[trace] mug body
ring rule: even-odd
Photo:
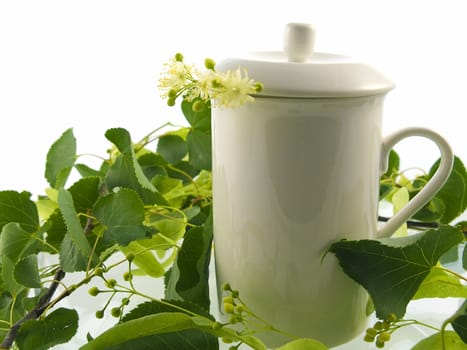
[[[383,94],[365,97],[292,99],[282,98],[257,98],[255,102],[236,109],[213,109],[212,131],[213,141],[213,186],[215,262],[218,287],[227,282],[240,292],[240,296],[253,311],[279,329],[301,337],[316,338],[331,347],[347,342],[364,331],[367,320],[366,314],[367,294],[363,289],[344,274],[332,254],[324,255],[331,243],[342,238],[353,239],[372,238],[377,229],[377,216],[381,143],[381,129]],[[268,346],[276,346],[288,340],[276,334],[268,334],[263,337]]]

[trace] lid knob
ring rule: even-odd
[[[305,62],[310,59],[312,55],[314,50],[315,32],[315,28],[311,24],[301,23],[288,23],[285,28],[284,43],[284,50],[287,56],[289,62]]]

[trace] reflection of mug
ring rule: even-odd
[[[367,293],[342,272],[334,256],[330,255],[321,260],[330,243],[343,238],[362,239],[390,235],[433,196],[446,181],[452,168],[453,154],[447,142],[433,131],[420,128],[403,129],[384,139],[381,138],[382,107],[385,94],[367,96],[335,98],[256,98],[254,103],[232,110],[213,109],[213,186],[215,257],[218,285],[229,282],[256,313],[278,328],[301,337],[315,338],[330,346],[345,343],[362,332],[368,321],[365,312]],[[409,136],[423,136],[435,142],[441,151],[441,163],[437,172],[424,189],[378,231],[377,220],[379,177],[385,170],[389,151],[399,140]],[[286,340],[275,335],[263,336],[269,346],[274,346]]]

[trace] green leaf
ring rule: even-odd
[[[437,197],[433,197],[431,200],[416,213],[412,217],[413,219],[425,222],[440,222],[440,220],[446,212],[446,207],[443,201]],[[410,194],[412,199],[418,191],[418,190]]]
[[[449,264],[450,263],[457,262],[459,259],[459,248],[458,246],[454,246],[444,254],[443,255],[440,259],[440,263],[443,265]]]
[[[458,298],[467,298],[467,285],[462,284],[458,278],[440,268],[434,267],[429,274],[423,281],[413,298],[413,299],[432,298],[447,298],[451,297]]]
[[[131,242],[131,241],[144,238],[146,234],[146,229],[143,225],[144,217],[145,213],[144,208],[144,204],[137,193],[131,189],[121,188],[119,190],[99,199],[96,203],[93,210],[93,214],[102,224],[106,226],[106,230],[105,234],[109,240],[124,246]]]
[[[98,170],[97,170],[90,168],[88,165],[84,164],[78,163],[74,165],[75,168],[83,178],[86,177],[99,177],[103,174]]]
[[[171,350],[218,350],[219,346],[218,339],[215,337],[202,331],[195,329],[188,329],[176,332],[157,334],[139,338],[107,348],[107,350],[131,350],[135,349],[140,350],[152,350],[156,349]]]
[[[184,158],[188,151],[186,142],[181,136],[168,134],[167,135],[163,135],[159,138],[157,148],[157,152],[161,154],[168,162],[174,164],[180,161]]]
[[[36,255],[30,255],[17,263],[14,270],[14,277],[17,282],[18,283],[26,287],[33,288],[41,288],[41,281],[39,273],[38,263]]]
[[[26,246],[29,242],[32,235],[28,232],[23,229],[19,224],[15,223],[9,223],[3,227],[0,237],[0,256],[6,256],[16,263],[20,258]]]
[[[60,245],[59,257],[60,265],[64,272],[68,272],[85,271],[87,267],[88,261],[87,257],[83,255],[72,238],[69,232],[67,232],[64,237]]]
[[[165,270],[161,263],[158,261],[151,250],[149,250],[138,241],[132,241],[126,246],[119,248],[123,253],[127,255],[131,253],[134,257],[133,263],[147,275],[156,278],[161,277],[165,274]]]
[[[392,149],[391,150],[388,157],[388,165],[386,173],[382,176],[390,177],[394,174],[396,174],[399,172],[400,164],[400,158],[397,152]]]
[[[152,180],[153,183],[156,187],[159,192],[165,195],[167,193],[177,188],[181,188],[183,185],[182,180],[178,179],[175,179],[167,176],[161,175],[156,175]]]
[[[395,214],[401,210],[409,201],[409,193],[407,189],[408,188],[402,187],[396,191],[393,195],[392,198],[393,210],[393,214]],[[395,237],[403,237],[408,235],[407,226],[406,222],[402,225],[401,225],[393,235]]]
[[[152,179],[155,175],[167,175],[167,171],[165,168],[168,164],[166,160],[159,154],[153,153],[144,153],[138,157],[138,162],[142,168],[144,173],[148,179]]]
[[[85,213],[92,208],[94,204],[99,197],[100,178],[96,177],[87,177],[79,180],[72,185],[69,190],[72,196],[75,209],[79,213]]]
[[[39,226],[39,219],[37,209],[33,201],[30,200],[31,194],[27,192],[5,191],[0,191],[0,231],[6,223],[15,222],[21,225],[22,228],[28,232],[33,232],[37,230]]]
[[[163,197],[159,193],[142,187],[134,172],[133,159],[127,155],[121,154],[114,162],[107,172],[105,180],[106,185],[109,190],[122,187],[132,189],[138,193],[145,204],[157,204],[166,205],[167,203]]]
[[[137,180],[139,185],[143,188],[152,192],[156,192],[156,190],[144,173],[136,158],[132,144],[131,138],[129,132],[122,128],[114,128],[106,131],[105,135],[109,141],[113,142],[124,156],[126,162],[130,163],[132,167],[132,172]]]
[[[405,315],[407,305],[416,293],[423,281],[437,263],[442,254],[455,245],[463,241],[463,234],[455,228],[448,226],[442,226],[438,229],[427,231],[414,237],[407,237],[386,239],[391,245],[372,240],[348,241],[341,241],[333,244],[330,249],[337,257],[341,266],[346,274],[364,287],[369,293],[374,303],[377,317],[384,320],[391,312],[401,318]]]
[[[211,129],[211,112],[210,103],[206,103],[201,111],[197,111],[197,112],[193,110],[193,104],[200,99],[196,99],[192,101],[188,101],[184,99],[181,104],[181,108],[184,115],[186,119],[193,128],[198,130],[202,132],[209,133]]]
[[[122,322],[126,322],[135,319],[153,314],[161,313],[166,312],[182,312],[182,310],[187,310],[186,314],[189,315],[189,312],[193,312],[198,315],[206,317],[211,320],[215,320],[214,319],[207,310],[201,308],[197,305],[189,302],[177,300],[166,300],[164,299],[160,301],[155,300],[142,303],[138,305],[127,313],[122,319]]]
[[[318,341],[311,339],[299,339],[292,341],[278,348],[275,349],[277,350],[327,350],[329,349],[325,345]]]
[[[388,162],[387,171],[381,177],[380,185],[379,190],[379,196],[380,200],[384,199],[387,196],[395,189],[395,181],[394,179],[397,175],[399,171],[400,161],[399,155],[392,149],[389,154],[388,158]]]
[[[3,291],[0,295],[0,320],[5,321],[5,324],[14,324],[24,317],[27,312],[24,307],[25,301],[27,299],[28,289],[22,288],[18,293],[12,294],[8,291]],[[2,339],[6,334],[4,327],[0,327],[0,339]]]
[[[187,219],[183,212],[168,209],[154,213],[150,213],[147,217],[148,225],[156,229],[160,233],[164,236],[164,238],[158,237],[158,235],[153,236],[150,243],[154,245],[158,243],[167,243],[167,238],[175,242],[179,241],[183,236],[185,232],[187,224]]]
[[[74,243],[83,257],[88,257],[91,253],[91,247],[85,236],[84,230],[76,213],[74,205],[73,198],[70,192],[62,188],[60,188],[58,196],[58,203],[60,211],[63,217],[65,223],[67,227],[68,236]]]
[[[174,332],[195,328],[195,324],[189,315],[182,313],[171,312],[169,313],[160,313],[139,318],[126,322],[118,324],[104,332],[87,344],[80,348],[82,350],[94,350],[111,349],[111,347],[133,340],[144,337],[159,334]]]
[[[444,215],[440,218],[439,222],[444,223],[449,223],[463,213],[467,207],[467,172],[464,165],[460,159],[456,155],[454,162],[453,170],[446,183],[436,195],[435,198],[437,198],[443,202],[445,207]],[[437,161],[430,170],[430,177],[433,176],[439,165],[439,161]]]
[[[1,274],[0,282],[1,280],[1,291],[9,291],[10,295],[15,296],[25,289],[23,286],[16,282],[16,280],[14,277],[14,271],[16,263],[10,259],[6,256],[0,256],[1,266],[0,272]]]
[[[67,231],[67,228],[60,211],[58,208],[48,217],[47,222],[50,226],[47,230],[47,235],[46,239],[47,243],[59,250],[62,242],[64,238]]]
[[[51,187],[55,188],[59,188],[64,186],[67,178],[74,164],[76,157],[76,141],[71,128],[63,133],[51,146],[47,154],[45,176]]]
[[[440,333],[436,333],[422,340],[414,346],[411,350],[438,350],[442,349],[442,341]],[[444,333],[445,347],[446,350],[466,350],[466,346],[456,333],[452,331],[447,331]]]
[[[451,323],[453,328],[455,331],[463,341],[463,342],[467,344],[467,299],[465,299],[463,305],[458,309],[456,313],[455,318]]]
[[[167,174],[169,177],[182,180],[184,184],[191,183],[192,183],[193,179],[200,173],[200,170],[195,168],[190,162],[186,161],[181,161],[173,166],[166,169],[167,170]]]
[[[211,136],[209,133],[200,131],[194,128],[191,133],[188,134],[187,139],[187,143],[190,163],[196,168],[199,169],[211,170],[212,165],[211,154]]]
[[[213,335],[217,337],[228,337],[233,339],[237,339],[257,350],[266,350],[266,346],[258,338],[251,336],[238,334],[236,330],[226,327],[222,327],[219,329],[212,329],[213,321],[205,317],[195,316],[190,316],[184,313],[176,312],[164,312],[156,314],[142,317],[118,324],[103,333],[87,344],[80,348],[80,350],[100,350],[104,349],[113,350],[134,349],[131,345],[131,341],[154,335],[185,331],[189,329],[197,329]],[[129,346],[120,348],[115,346],[124,344],[128,342]],[[195,347],[195,349],[206,350],[201,348]]]
[[[206,309],[210,306],[208,281],[209,275],[209,264],[211,255],[212,243],[212,230],[211,219],[209,219],[207,224],[202,227],[194,227],[187,232],[184,238],[183,243],[173,267],[172,268],[166,286],[165,296],[169,299],[179,299],[192,302]]]
[[[32,349],[37,350],[46,350],[56,345],[68,342],[76,333],[78,326],[78,316],[77,311],[63,308],[59,308],[51,313],[42,320],[34,320],[26,321],[21,327],[16,338],[16,342],[20,350],[28,350]]]
[[[190,329],[182,331],[152,335],[134,340],[129,343],[125,343],[120,347],[112,347],[112,350],[129,348],[141,350],[151,350],[155,348],[171,349],[178,350],[185,350],[197,349],[201,350],[210,349],[218,349],[218,342],[217,338],[198,329]],[[212,317],[205,311],[193,304],[182,302],[164,300],[163,303],[156,301],[142,303],[133,309],[123,317],[122,322],[127,322],[141,317],[166,312],[181,312],[177,307],[180,307],[211,319]]]

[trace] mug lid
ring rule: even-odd
[[[246,69],[249,76],[265,86],[260,96],[305,98],[320,97],[353,97],[383,94],[393,89],[395,85],[379,72],[367,64],[346,56],[328,53],[314,52],[315,29],[312,25],[303,23],[288,23],[285,29],[284,51],[271,51],[253,52],[243,56],[228,58],[218,63],[215,68],[220,71],[234,70],[238,68]]]

